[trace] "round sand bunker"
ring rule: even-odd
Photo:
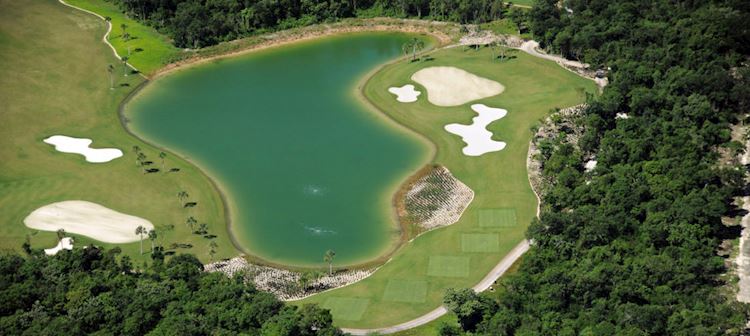
[[[500,94],[504,91],[504,86],[495,81],[481,77],[455,67],[439,66],[425,68],[418,71],[411,76],[411,79],[425,87],[427,91],[428,101],[433,104],[439,106],[457,106],[465,104],[472,101],[490,97]]]
[[[139,241],[140,237],[135,234],[136,227],[142,226],[147,230],[152,230],[154,227],[152,223],[142,218],[121,213],[92,202],[74,200],[54,203],[36,209],[24,219],[24,224],[30,228],[45,231],[55,231],[62,229],[69,233],[80,234],[107,243],[127,243]]]

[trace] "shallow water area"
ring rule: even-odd
[[[149,85],[127,104],[125,113],[131,121],[129,127],[148,140],[176,151],[194,161],[222,185],[232,210],[231,231],[242,248],[249,253],[272,262],[297,266],[322,265],[325,251],[332,248],[336,253],[335,264],[342,265],[363,262],[377,257],[388,249],[399,236],[391,205],[391,197],[399,183],[425,162],[428,150],[426,145],[363,105],[354,94],[356,86],[364,75],[381,64],[400,55],[401,45],[412,36],[398,33],[368,33],[342,35],[265,50],[234,58],[221,60],[179,71],[159,79]],[[225,230],[221,223],[208,223],[211,230]]]

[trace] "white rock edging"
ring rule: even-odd
[[[300,300],[315,294],[353,284],[373,274],[378,269],[357,270],[342,272],[337,272],[332,275],[325,274],[316,279],[312,279],[302,288],[301,283],[302,273],[271,267],[252,264],[247,262],[244,257],[240,256],[229,260],[211,263],[204,266],[204,272],[221,272],[230,277],[239,272],[244,272],[246,279],[253,282],[258,289],[270,292],[281,300],[288,301]]]
[[[421,92],[416,90],[413,84],[408,84],[401,87],[391,87],[387,90],[391,93],[397,95],[397,101],[404,103],[409,103],[417,101],[419,95],[421,95]]]
[[[124,154],[120,149],[114,148],[104,148],[96,149],[90,147],[92,140],[87,138],[77,138],[60,135],[55,135],[43,140],[46,143],[55,146],[55,150],[65,153],[82,154],[88,162],[95,163],[105,163],[120,157]]]
[[[471,125],[453,124],[449,124],[444,127],[447,132],[461,136],[462,140],[467,144],[462,150],[465,155],[470,156],[480,156],[489,152],[499,151],[505,148],[506,142],[492,140],[493,133],[485,128],[492,122],[502,118],[507,114],[507,110],[496,108],[492,108],[482,104],[475,104],[470,107],[479,115],[473,118],[473,122]]]
[[[121,213],[92,202],[72,200],[49,204],[35,210],[24,219],[24,223],[27,227],[38,230],[55,232],[61,228],[69,233],[79,234],[97,240],[108,243],[126,243],[137,242],[141,238],[134,233],[138,226],[144,227],[147,231],[155,228],[152,223],[142,218]]]

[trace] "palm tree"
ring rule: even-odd
[[[182,206],[184,202],[189,196],[189,194],[185,191],[181,191],[177,193],[177,196],[180,202],[181,207]]]
[[[66,231],[63,229],[61,228],[57,230],[56,233],[58,240],[58,241],[62,241],[62,240],[65,236],[66,235]]]
[[[114,71],[115,70],[113,65],[112,64],[108,64],[107,69],[108,75],[109,73],[110,83],[110,89],[113,90],[114,88],[114,79],[113,75]]]
[[[207,223],[201,223],[197,231],[200,234],[205,234],[207,233],[208,225]]]
[[[402,49],[404,53],[408,53],[410,50],[412,54],[412,58],[411,61],[415,61],[416,59],[416,55],[417,51],[422,49],[423,47],[424,49],[424,43],[422,40],[417,38],[413,38],[411,41],[407,42],[403,45],[402,44]]]
[[[135,234],[139,236],[140,238],[140,254],[143,254],[143,235],[146,234],[147,234],[147,230],[142,226],[138,226],[135,231]]]
[[[193,228],[193,227],[196,223],[197,225],[197,220],[193,217],[191,216],[186,219],[186,226],[187,224],[190,228],[192,232]]]
[[[121,58],[123,65],[123,73],[126,78],[128,75],[127,66],[127,62],[129,59],[129,57],[127,56],[122,56]]]
[[[209,254],[212,262],[214,260],[214,256],[216,252],[216,248],[218,248],[218,245],[215,240],[212,239],[210,242],[209,247]]]
[[[157,233],[154,229],[148,231],[148,238],[150,239],[151,243],[151,253],[155,252],[154,251],[154,241],[158,238]]]
[[[126,29],[129,27],[124,23],[123,22],[120,26],[120,27],[122,31],[123,39],[125,34],[126,34]]]
[[[162,170],[164,170],[164,167],[165,159],[167,156],[168,155],[164,152],[160,152],[159,155],[159,159],[160,157],[162,165]]]
[[[145,154],[143,152],[139,152],[137,155],[137,165],[139,165],[143,170],[144,175],[146,171],[144,165],[144,164],[147,158]]]
[[[335,257],[335,251],[328,249],[330,250],[327,250],[324,256],[324,262],[325,262],[329,264],[329,275],[332,275],[332,264],[333,260]]]

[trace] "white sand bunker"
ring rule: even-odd
[[[120,149],[112,148],[105,148],[97,149],[89,147],[92,142],[92,139],[82,138],[75,138],[62,135],[55,135],[43,140],[44,142],[55,146],[55,150],[65,153],[73,153],[83,155],[88,162],[97,163],[102,163],[107,162],[120,157],[124,154]]]
[[[473,122],[471,125],[453,124],[449,124],[444,127],[446,131],[461,136],[463,141],[467,144],[462,150],[465,155],[470,156],[479,156],[489,152],[499,151],[505,148],[506,142],[491,140],[493,133],[485,128],[494,121],[503,118],[508,112],[503,109],[489,107],[483,104],[474,104],[470,107],[479,115],[473,118]]]
[[[106,243],[127,243],[139,241],[140,237],[134,233],[138,226],[142,226],[147,230],[152,230],[154,227],[152,223],[142,218],[121,213],[91,202],[74,200],[54,203],[36,209],[24,219],[24,224],[29,228],[46,231],[55,231],[62,229],[69,233],[80,234]]]
[[[391,93],[397,95],[397,101],[404,103],[408,103],[417,101],[417,97],[422,93],[415,90],[414,85],[408,84],[401,87],[391,87],[387,90]]]
[[[458,106],[476,100],[498,95],[504,91],[504,87],[498,82],[474,75],[461,69],[453,67],[439,66],[441,67],[430,67],[422,69],[413,74],[411,79],[423,86],[427,89],[429,102],[438,106]]]
[[[46,249],[44,251],[46,255],[55,255],[60,251],[64,249],[67,250],[72,250],[73,248],[73,239],[69,237],[63,237],[54,248]]]

